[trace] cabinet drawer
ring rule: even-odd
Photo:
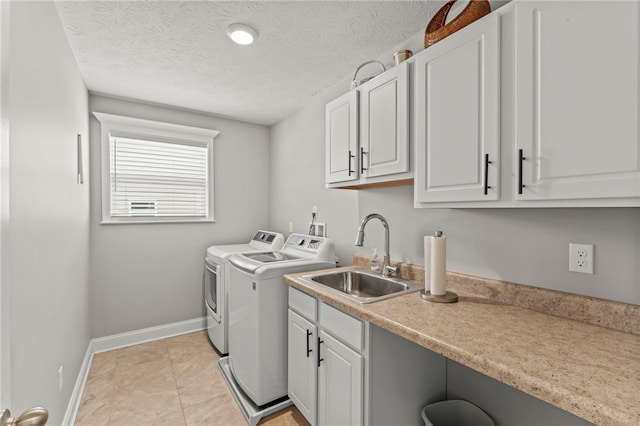
[[[317,303],[315,298],[304,293],[292,287],[289,287],[289,307],[312,322],[317,321],[316,306]]]
[[[320,302],[319,313],[319,324],[325,329],[336,337],[360,351],[363,351],[364,331],[364,323],[360,320],[355,318],[332,307]]]

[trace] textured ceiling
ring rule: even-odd
[[[443,1],[417,1],[65,1],[56,1],[57,8],[86,85],[91,92],[163,104],[220,115],[244,121],[270,125],[301,108],[314,95],[349,77],[360,63],[389,51],[424,28]],[[257,42],[250,46],[235,46],[226,35],[226,26],[236,22],[248,23],[260,33]]]

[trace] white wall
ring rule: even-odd
[[[10,361],[10,305],[9,266],[10,260],[9,253],[10,249],[9,240],[9,173],[10,169],[9,162],[9,141],[10,129],[8,101],[9,97],[9,68],[10,2],[0,2],[0,406],[9,407],[11,403],[10,398],[10,382],[9,377],[11,368]]]
[[[269,132],[266,127],[170,108],[90,95],[90,111],[107,113],[213,129],[220,131],[214,142],[215,223],[149,224],[121,224],[101,225],[100,126],[95,117],[90,118],[92,179],[91,192],[91,283],[90,300],[91,336],[95,338],[204,316],[203,261],[206,249],[209,245],[248,242],[255,231],[269,226]]]
[[[76,134],[82,134],[86,154],[88,146],[88,94],[69,46],[53,2],[11,2],[9,112],[11,129],[10,142],[10,250],[11,328],[10,339],[12,412],[17,415],[33,405],[42,405],[50,411],[50,424],[60,424],[89,342],[88,299],[89,210],[89,184],[77,185]],[[64,366],[64,388],[58,393],[58,366]],[[84,165],[88,169],[88,155]]]

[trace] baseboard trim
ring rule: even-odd
[[[80,404],[82,395],[89,373],[94,354],[111,350],[117,349],[166,338],[198,331],[206,329],[206,316],[194,319],[179,322],[103,337],[90,340],[67,407],[62,423],[63,426],[73,426]]]
[[[98,353],[166,338],[178,335],[202,330],[206,328],[206,317],[202,317],[194,319],[149,328],[92,339],[91,344],[93,353]]]
[[[88,375],[92,359],[93,358],[92,345],[91,341],[90,341],[77,377],[62,423],[63,426],[72,426],[75,422],[75,418],[80,405],[81,398]]]

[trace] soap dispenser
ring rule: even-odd
[[[376,272],[380,272],[380,267],[378,262],[378,258],[377,251],[375,248],[373,251],[373,254],[370,261],[370,267],[371,271]]]

